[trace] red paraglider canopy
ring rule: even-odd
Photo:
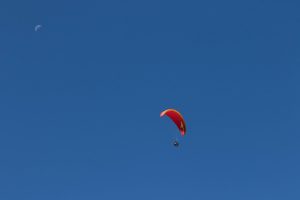
[[[164,117],[162,116],[167,115],[177,126],[182,136],[184,136],[186,133],[186,127],[185,122],[183,117],[177,110],[173,109],[168,109],[166,110],[162,112],[161,111],[160,117]]]

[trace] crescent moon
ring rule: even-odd
[[[36,25],[34,28],[34,29],[36,32],[43,26],[41,25]]]

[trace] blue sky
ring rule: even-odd
[[[47,200],[150,199],[163,200],[167,199],[246,200],[292,200],[300,198],[299,122],[300,50],[299,1],[204,1],[66,1],[11,1],[1,2],[0,16],[0,200]],[[178,109],[185,116],[188,130],[186,137],[181,139],[181,149],[175,149],[171,143],[177,127],[169,120],[159,118],[160,111],[170,107]],[[43,24],[39,32],[34,31],[35,24]]]

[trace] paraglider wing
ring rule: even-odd
[[[162,117],[166,115],[167,116],[175,123],[179,130],[182,136],[184,136],[186,133],[186,127],[184,119],[182,116],[177,110],[173,109],[168,109],[166,110],[162,112],[161,111],[160,117]]]
[[[35,32],[37,32],[41,27],[42,29],[42,25],[38,24],[40,25],[36,25],[34,28]]]

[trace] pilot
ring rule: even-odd
[[[175,147],[179,147],[179,143],[176,139],[173,143],[173,144]]]

